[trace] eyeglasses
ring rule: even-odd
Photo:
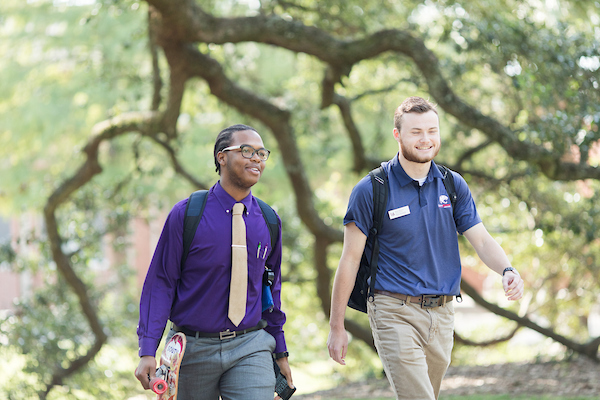
[[[249,145],[244,144],[238,145],[228,147],[221,150],[221,152],[229,151],[239,149],[241,150],[241,153],[244,158],[251,159],[256,153],[261,160],[262,161],[266,161],[269,157],[270,151],[264,148],[256,149]]]

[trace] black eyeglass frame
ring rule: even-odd
[[[247,159],[251,159],[256,153],[261,161],[267,161],[270,155],[270,150],[264,148],[256,149],[252,146],[245,144],[241,145],[237,145],[231,146],[225,148],[220,151],[221,152],[229,151],[239,149],[243,157]],[[252,149],[250,156],[247,156],[243,149]],[[266,152],[266,156],[261,156],[260,151]]]

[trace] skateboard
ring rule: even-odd
[[[156,377],[149,382],[152,389],[157,395],[157,400],[177,400],[178,381],[180,365],[185,351],[186,343],[186,336],[180,332],[173,335],[166,345],[161,355],[160,365],[156,372]]]

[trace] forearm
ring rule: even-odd
[[[287,346],[286,344],[284,332],[282,328],[285,322],[285,314],[284,314],[278,310],[275,310],[267,315],[268,311],[263,312],[263,318],[267,321],[268,325],[265,329],[267,332],[273,336],[276,342],[274,353],[279,353],[287,351]],[[276,313],[279,315],[272,315]]]
[[[158,284],[154,285],[148,284],[144,286],[140,302],[140,315],[137,329],[139,349],[139,356],[145,356],[149,355],[154,356],[164,331],[166,323],[170,315],[171,303],[172,305],[173,292],[161,287]],[[162,301],[155,301],[159,299]]]
[[[351,262],[342,258],[336,272],[333,285],[331,306],[330,321],[330,326],[332,329],[343,328],[346,308],[350,296],[355,283],[356,275],[359,265],[351,263]]]
[[[140,299],[139,320],[137,331],[139,344],[139,356],[155,355],[156,350],[162,337],[166,324],[171,312],[171,307],[175,293],[176,282],[169,281],[160,274],[157,273],[158,267],[156,263],[160,256],[156,257],[156,252],[149,270],[148,275],[143,287],[142,294]]]
[[[367,238],[354,223],[348,223],[344,229],[344,243],[342,253],[334,281],[332,292],[332,297],[330,317],[330,326],[332,330],[343,328],[346,306],[352,292],[360,262]]]
[[[481,222],[464,233],[465,236],[469,241],[477,253],[480,259],[485,263],[487,267],[501,275],[506,267],[511,267],[511,264],[503,249],[494,239]]]
[[[281,229],[279,229],[279,235],[272,252],[267,260],[266,265],[274,273],[272,286],[270,288],[273,299],[273,308],[262,311],[262,318],[267,321],[268,326],[264,329],[275,338],[276,344],[275,353],[285,352],[287,349],[283,328],[286,321],[286,316],[282,309],[281,297],[282,285],[281,260],[282,249],[281,244]]]
[[[490,238],[483,248],[477,251],[478,255],[483,262],[492,270],[496,272],[501,275],[506,268],[512,266],[506,254],[500,245],[490,236]]]
[[[524,283],[517,271],[511,271],[504,274],[505,269],[512,266],[502,247],[493,239],[481,222],[465,232],[465,236],[473,246],[481,260],[492,270],[502,276],[502,282],[505,293],[509,300],[517,300],[522,297],[524,289]]]
[[[140,351],[139,356],[154,355],[163,334],[167,320],[169,319],[177,285],[181,274],[181,261],[183,245],[182,241],[183,221],[185,208],[179,202],[171,211],[166,221],[149,266],[142,290],[140,301],[138,333]]]

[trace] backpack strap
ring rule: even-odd
[[[279,232],[279,226],[276,214],[272,207],[260,199],[255,197],[261,209],[264,218],[269,230],[271,242],[271,247],[274,248]]]
[[[453,216],[455,217],[457,200],[457,195],[454,182],[454,178],[449,168],[445,166],[440,164],[436,164],[438,167],[442,175],[442,180],[446,190],[450,198],[451,203],[453,212]]]
[[[208,190],[199,190],[190,195],[186,208],[184,221],[183,240],[183,251],[181,261],[182,268],[186,260],[194,237],[205,207],[208,193]],[[271,240],[271,248],[275,245],[279,231],[279,227],[277,217],[275,211],[266,203],[260,199],[256,198],[268,227]]]
[[[271,251],[273,250],[279,233],[279,225],[275,211],[266,203],[260,199],[255,197],[260,207],[269,231],[271,243]],[[272,294],[274,275],[272,270],[265,266],[266,270],[263,276],[263,283],[261,304],[263,313],[268,310],[272,311],[274,304]]]
[[[189,195],[185,213],[183,235],[183,251],[180,265],[182,268],[187,258],[190,248],[205,207],[208,193],[208,190],[199,190]]]
[[[381,166],[369,172],[373,189],[373,226],[369,232],[368,241],[370,241],[372,245],[372,251],[370,264],[370,277],[371,275],[367,299],[374,298],[373,292],[375,285],[379,252],[379,246],[378,235],[382,227],[386,209],[388,188],[387,177],[383,168]]]
[[[457,195],[453,175],[450,169],[445,166],[440,164],[436,164],[442,174],[442,180],[446,190],[450,198],[452,206],[453,217],[456,224],[456,213]],[[462,303],[462,297],[459,289],[459,294],[455,296],[457,297],[457,302]]]
[[[183,250],[180,267],[182,270],[186,260],[194,237],[204,210],[207,200],[208,190],[200,190],[191,194],[188,200],[185,213],[183,235]],[[272,249],[275,244],[279,231],[279,227],[277,217],[275,211],[266,203],[260,199],[256,198],[268,228],[270,236]],[[266,284],[264,275],[263,278],[262,298],[261,300],[263,312],[273,308],[273,299],[270,287],[272,283]],[[267,280],[271,275],[269,275],[270,270],[266,269]]]

